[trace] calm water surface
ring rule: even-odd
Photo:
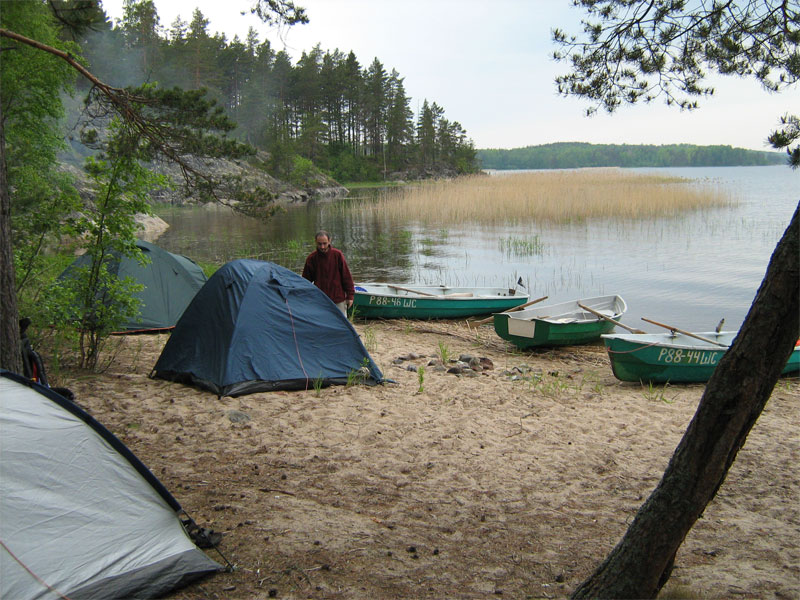
[[[334,234],[333,244],[346,254],[356,281],[368,281],[509,287],[520,278],[532,297],[547,295],[552,302],[604,294],[620,294],[629,306],[623,322],[651,332],[660,329],[639,319],[643,316],[682,328],[698,331],[712,330],[723,317],[726,329],[738,329],[760,285],[770,257],[800,200],[800,174],[782,166],[756,167],[636,169],[641,172],[664,172],[719,186],[731,194],[736,203],[730,207],[694,212],[677,218],[643,221],[605,220],[582,224],[492,228],[481,226],[452,227],[447,230],[424,228],[412,222],[394,223],[365,218],[347,210],[349,199],[292,209],[266,222],[234,215],[220,208],[177,209],[158,212],[171,226],[158,244],[197,260],[222,262],[243,256],[272,261],[299,272],[317,229],[326,228]],[[536,241],[536,246],[509,247],[508,240]]]

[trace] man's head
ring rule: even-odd
[[[321,230],[315,234],[316,247],[319,252],[323,253],[327,253],[330,247],[331,236],[327,231]]]

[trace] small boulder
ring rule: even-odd
[[[248,414],[241,411],[236,410],[232,410],[227,413],[228,419],[233,423],[239,423],[246,422],[251,420],[251,418]]]

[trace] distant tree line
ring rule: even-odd
[[[478,159],[484,169],[547,169],[597,167],[690,167],[713,166],[743,166],[785,164],[785,156],[778,152],[755,151],[721,145],[701,146],[687,144],[669,145],[628,145],[573,143],[555,143],[514,149],[481,149],[477,151]]]
[[[206,89],[237,125],[234,136],[270,154],[269,170],[279,178],[289,179],[293,170],[307,168],[309,162],[341,181],[381,180],[398,171],[424,176],[427,172],[471,173],[477,169],[473,144],[461,124],[446,118],[442,107],[425,99],[415,118],[404,85],[404,79],[394,68],[389,73],[377,57],[364,68],[353,52],[324,51],[318,46],[302,54],[296,64],[285,50],[275,51],[269,41],[260,42],[256,31],[251,27],[245,40],[209,33],[209,20],[196,8],[189,23],[177,18],[165,31],[152,0],[125,0],[122,20],[82,40],[83,51],[95,74],[117,86],[133,86],[156,81],[161,88]]]

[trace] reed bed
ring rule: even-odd
[[[463,177],[454,180],[433,182],[383,193],[378,200],[364,200],[350,204],[350,209],[373,217],[394,220],[414,220],[426,225],[446,225],[466,223],[504,225],[540,222],[565,224],[594,219],[645,219],[677,216],[688,211],[730,205],[734,200],[712,182],[651,174],[630,173],[619,169],[582,169],[566,171],[549,171],[489,176],[481,175]]]

